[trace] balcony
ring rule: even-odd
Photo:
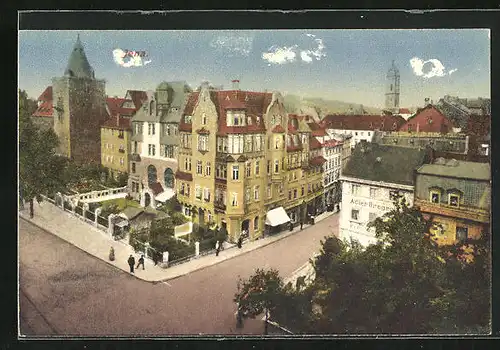
[[[416,199],[413,206],[419,207],[421,211],[426,213],[452,217],[484,223],[489,223],[490,219],[490,215],[488,210],[481,209],[468,207],[456,207],[441,203],[434,203],[420,199]]]
[[[215,209],[222,210],[220,211],[224,211],[226,210],[226,206],[223,201],[224,200],[219,199],[215,199],[217,200],[214,200],[214,205]]]

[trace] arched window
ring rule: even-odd
[[[205,125],[207,124],[207,118],[205,113],[203,113],[202,118],[202,124]]]
[[[258,230],[259,228],[259,218],[257,215],[254,219],[254,231]]]
[[[171,168],[167,168],[164,173],[164,182],[166,187],[170,188],[174,188],[174,176],[173,172]]]
[[[157,182],[157,171],[154,165],[149,165],[148,168],[148,184],[151,185]]]

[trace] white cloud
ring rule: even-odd
[[[290,47],[283,46],[283,47],[272,46],[268,52],[262,53],[262,58],[267,61],[268,61],[268,65],[275,64],[282,64],[294,62],[297,55],[299,55],[302,62],[311,63],[313,59],[320,60],[324,57],[326,57],[326,53],[324,52],[325,46],[322,39],[313,39],[316,44],[316,48],[312,49],[299,49],[297,44]],[[313,38],[317,37],[313,34],[306,34],[306,36]]]
[[[118,48],[112,51],[114,61],[119,65],[126,68],[133,67],[138,67],[143,66],[150,63],[151,61],[152,60],[143,61],[141,56],[137,55],[132,57],[128,56],[126,56],[126,52],[123,50]]]
[[[226,53],[230,56],[236,55],[247,56],[249,55],[252,49],[253,41],[253,37],[248,36],[228,35],[219,35],[211,41],[210,46],[218,50]]]
[[[451,75],[459,69],[453,69],[447,72],[444,65],[437,59],[433,59],[423,60],[417,57],[414,57],[409,61],[415,75],[428,79],[428,78],[445,76],[446,74]],[[429,63],[431,66],[430,70],[424,73],[424,66]]]
[[[269,49],[271,51],[262,53],[262,58],[270,63],[267,65],[275,64],[282,64],[295,61],[296,54],[295,49],[298,47],[295,45],[291,47],[278,47],[274,46]]]

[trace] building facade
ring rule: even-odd
[[[402,195],[410,206],[413,205],[415,178],[414,173],[416,168],[423,164],[426,158],[426,152],[422,150],[390,146],[384,146],[362,142],[356,146],[341,176],[342,186],[342,208],[339,226],[340,230],[339,235],[341,239],[356,240],[364,246],[376,243],[375,232],[373,228],[368,228],[368,224],[394,208],[393,197],[397,194]]]
[[[434,239],[440,244],[453,244],[468,238],[478,239],[484,230],[489,230],[491,197],[491,171],[489,163],[479,163],[463,161],[458,161],[454,159],[437,158],[434,162],[420,166],[417,170],[415,194],[415,203],[428,219],[432,218],[434,225],[431,230]]]
[[[106,119],[106,106],[105,81],[96,79],[94,72],[88,61],[81,43],[78,37],[71,54],[63,77],[53,79],[52,83],[53,113],[53,128],[59,139],[58,153],[81,163],[101,163],[101,144],[100,140],[101,132],[100,127]]]
[[[469,150],[469,136],[462,133],[452,133],[444,134],[436,132],[415,132],[402,131],[398,132],[392,132],[386,133],[374,141],[380,144],[415,148],[424,148],[428,146],[439,152],[446,152],[466,155]]]
[[[459,128],[459,126],[455,126],[452,121],[439,111],[435,106],[431,105],[427,105],[425,108],[421,109],[413,116],[406,121],[399,129],[399,131],[410,132],[415,132],[440,133],[444,134],[453,132],[454,129]]]
[[[164,202],[175,194],[175,173],[178,168],[179,146],[179,123],[189,96],[191,89],[185,82],[163,82],[157,87],[155,92],[149,91],[141,108],[131,117],[132,131],[130,146],[131,150],[129,180],[129,192],[132,197],[140,200],[142,206],[156,207],[157,202]]]

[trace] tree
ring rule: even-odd
[[[254,274],[250,276],[247,280],[243,280],[239,277],[237,291],[234,297],[234,301],[238,304],[238,314],[247,317],[253,318],[265,312],[265,334],[268,334],[268,325],[269,313],[273,311],[279,302],[279,298],[283,293],[284,283],[277,270],[273,269],[266,271],[262,269],[257,269]]]
[[[48,195],[65,189],[66,183],[65,174],[64,170],[67,163],[66,159],[55,154],[59,142],[57,136],[52,129],[44,130],[40,130],[33,122],[31,118],[33,111],[32,103],[29,99],[25,91],[19,90],[19,166],[20,190],[21,204],[25,200],[30,202],[30,217],[34,216],[33,207],[33,202],[35,197],[39,203],[42,199],[41,195]]]

